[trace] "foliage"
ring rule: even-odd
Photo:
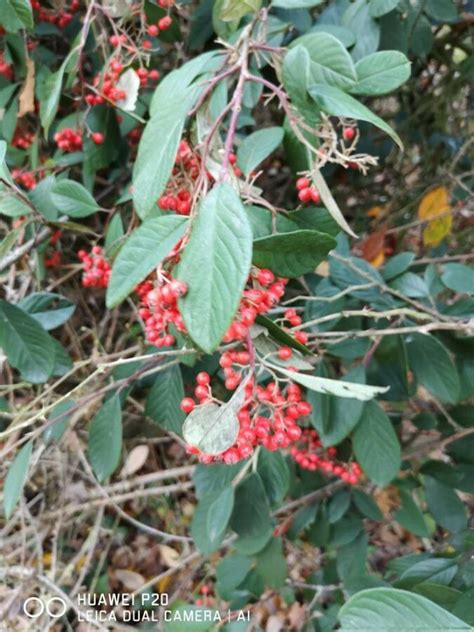
[[[3,511],[1,576],[12,603],[27,599],[16,586],[31,583],[37,594],[70,595],[64,624],[73,627],[82,610],[74,601],[81,586],[93,593],[157,591],[174,595],[166,630],[248,630],[237,613],[248,610],[254,630],[471,630],[474,623],[471,512],[474,469],[474,406],[472,222],[472,166],[465,118],[473,51],[467,34],[474,6],[461,0],[221,0],[209,2],[75,0],[58,6],[33,0],[0,0],[0,360],[0,443]],[[12,630],[22,616],[21,605],[7,610]],[[145,624],[152,605],[145,606],[134,620]]]

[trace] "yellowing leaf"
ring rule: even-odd
[[[385,260],[385,255],[383,250],[376,255],[376,257],[370,261],[370,263],[373,267],[377,268],[381,267]]]
[[[433,189],[424,196],[418,208],[418,216],[420,220],[431,220],[423,231],[423,243],[427,246],[436,246],[450,233],[452,226],[452,216],[448,190],[444,186],[440,186]]]
[[[366,213],[368,217],[373,218],[377,218],[381,214],[385,207],[381,206],[373,206]]]

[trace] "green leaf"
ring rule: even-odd
[[[458,397],[460,387],[458,374],[455,366],[448,352],[442,343],[432,335],[415,333],[410,335],[406,339],[406,345],[409,363],[410,367],[419,383],[426,387],[434,396],[446,402],[455,403]]]
[[[106,303],[109,308],[114,307],[130,294],[137,284],[144,280],[148,275],[166,256],[183,236],[187,225],[187,218],[171,214],[147,220],[131,234],[120,251],[114,262],[106,296]]]
[[[442,527],[454,533],[461,531],[467,527],[467,519],[463,502],[452,488],[429,476],[425,476],[425,486],[426,498],[429,510],[438,524]]]
[[[89,457],[92,467],[99,481],[102,482],[114,472],[120,461],[122,445],[122,414],[119,395],[117,393],[104,403],[92,420],[89,429],[89,441],[88,445]]]
[[[71,317],[75,310],[76,306],[72,301],[58,294],[49,292],[34,292],[19,301],[17,305],[32,316],[45,330],[55,329],[63,324]]]
[[[339,444],[352,431],[359,421],[364,409],[364,402],[355,400],[348,407],[346,398],[336,397],[329,395],[321,395],[327,399],[321,407],[319,402],[310,396],[309,401],[313,406],[313,411],[310,419],[317,430],[324,447],[327,447]],[[359,366],[346,374],[344,382],[360,384],[365,384],[365,373],[363,367]]]
[[[406,570],[405,570],[396,584],[403,588],[411,588],[417,584],[424,582],[436,583],[443,585],[449,585],[452,581],[458,570],[458,566],[455,559],[447,558],[433,558],[429,559],[424,559],[412,565]]]
[[[191,533],[196,545],[203,555],[207,555],[218,549],[222,541],[234,507],[234,492],[233,487],[229,486],[215,494],[205,495],[199,502],[194,513],[191,526]]]
[[[51,337],[38,322],[20,308],[0,299],[0,345],[3,349],[11,365],[20,371],[24,379],[33,383],[43,383],[50,377],[54,368],[55,352]]]
[[[58,210],[54,204],[51,195],[53,190],[56,185],[56,179],[54,175],[50,175],[40,181],[36,186],[29,194],[29,196],[36,209],[48,220],[54,220],[58,219]]]
[[[401,507],[394,515],[395,519],[406,529],[417,536],[424,537],[429,537],[430,533],[423,515],[418,506],[415,502],[410,492],[404,489],[400,489]]]
[[[266,533],[271,525],[270,512],[270,508],[262,481],[258,474],[254,473],[239,484],[236,490],[234,508],[230,523],[233,530],[241,536],[248,537],[254,537]]]
[[[384,280],[388,281],[401,274],[406,271],[415,258],[415,254],[410,252],[402,252],[389,259],[384,267],[382,272]]]
[[[455,22],[458,18],[458,13],[453,0],[427,0],[425,8],[426,13],[439,22]]]
[[[380,36],[380,26],[370,15],[369,4],[364,0],[356,0],[348,6],[342,17],[341,23],[354,32],[356,38],[356,42],[351,51],[352,58],[356,61],[374,52],[379,48]]]
[[[216,569],[217,589],[221,597],[227,600],[231,600],[233,591],[242,583],[252,566],[252,559],[248,557],[238,554],[233,554],[220,561]]]
[[[61,180],[56,183],[51,191],[51,199],[53,203],[59,211],[71,217],[77,217],[79,218],[89,216],[97,211],[99,207],[92,196],[82,184],[71,180]]]
[[[474,294],[474,269],[465,265],[458,263],[448,263],[443,266],[443,271],[441,275],[441,279],[444,285],[455,292],[461,293]]]
[[[9,190],[5,191],[0,191],[0,215],[14,218],[30,214],[33,210],[28,206],[15,194]]]
[[[21,29],[25,28],[29,30],[33,29],[34,23],[31,3],[27,0],[0,0],[0,24],[4,26],[7,31],[11,32],[15,32]]]
[[[327,208],[331,216],[340,228],[357,239],[357,236],[346,221],[342,212],[332,194],[322,174],[319,169],[313,168],[312,174],[313,181],[321,197],[322,202]]]
[[[262,268],[269,268],[278,275],[285,277],[296,277],[313,271],[336,245],[336,240],[327,234],[311,230],[299,230],[292,232],[272,235],[255,240],[253,246],[253,263]]]
[[[365,532],[358,534],[356,538],[350,542],[340,547],[337,551],[336,565],[338,574],[345,584],[351,586],[350,592],[356,592],[352,590],[352,582],[357,582],[358,579],[366,576],[366,570],[368,550],[368,538]]]
[[[113,256],[117,251],[121,244],[121,242],[125,235],[122,218],[120,212],[115,212],[107,228],[104,245],[107,255]]]
[[[180,68],[168,74],[160,83],[154,94],[150,107],[151,118],[145,127],[140,142],[133,172],[133,199],[138,214],[142,219],[153,214],[158,199],[164,190],[171,175],[187,115],[205,85],[190,85],[199,75],[222,63],[217,51],[211,51],[192,60]]]
[[[284,498],[288,491],[290,483],[290,474],[288,466],[284,457],[280,452],[270,452],[263,448],[259,454],[257,471],[264,485],[267,497],[272,506],[278,505]]]
[[[370,16],[375,18],[380,17],[398,7],[400,0],[370,0],[369,10]]]
[[[222,453],[233,445],[237,438],[239,430],[239,424],[237,413],[245,401],[245,380],[240,385],[228,402],[219,406],[213,403],[204,404],[195,408],[187,417],[183,425],[183,437],[189,445],[197,447],[203,454],[216,455]]]
[[[311,80],[311,60],[307,48],[303,45],[298,45],[288,51],[285,55],[282,70],[282,78],[284,86],[290,98],[292,103],[304,117],[307,123],[315,125],[320,118],[318,109],[314,105],[307,92],[308,85],[313,82]],[[289,123],[286,118],[285,131],[286,136],[285,143],[286,152],[288,155],[288,142],[290,137],[295,144],[298,154],[298,161],[303,154],[303,161],[306,152],[300,142],[294,135],[293,131],[288,130]]]
[[[149,416],[164,429],[175,433],[181,436],[182,430],[182,425],[186,415],[180,410],[180,403],[184,396],[184,390],[180,368],[177,364],[165,370],[158,373],[146,400],[145,410],[145,414]]]
[[[353,446],[356,459],[369,478],[379,485],[386,486],[396,475],[400,467],[401,455],[400,446],[397,436],[387,415],[376,402],[370,402],[365,405],[361,420],[355,430],[353,437]]]
[[[470,627],[459,619],[422,596],[405,591],[388,588],[374,588],[356,593],[344,604],[339,612],[338,617],[341,623],[341,632],[400,632],[404,631],[443,632],[469,632]]]
[[[312,355],[312,353],[306,346],[299,342],[268,317],[262,314],[258,314],[256,320],[256,324],[266,328],[271,336],[277,341],[284,345],[289,346],[297,350],[306,355]]]
[[[243,466],[243,461],[233,465],[227,465],[223,463],[217,463],[208,465],[198,464],[194,470],[193,479],[195,486],[197,498],[200,499],[207,495],[212,495],[223,490],[225,488],[230,485],[232,481],[237,475]]]
[[[179,300],[179,305],[188,333],[197,345],[207,352],[212,352],[219,344],[235,316],[249,273],[252,253],[252,232],[243,206],[239,197],[230,184],[222,183],[215,186],[200,204],[198,214],[193,224],[190,237],[183,254],[177,272],[177,277],[189,286],[186,295]]]
[[[378,394],[386,392],[388,389],[384,387],[379,387],[362,384],[357,384],[341,380],[337,380],[298,373],[284,369],[276,365],[270,367],[288,377],[292,380],[304,386],[308,389],[318,392],[346,398],[352,398],[364,401],[370,400]]]
[[[348,118],[365,121],[374,125],[386,133],[397,143],[400,148],[403,148],[401,140],[397,134],[384,120],[377,116],[357,100],[335,87],[320,84],[311,86],[309,89],[310,94],[321,109],[328,114]]]
[[[28,441],[17,453],[9,468],[5,479],[3,491],[3,500],[5,516],[8,519],[11,515],[22,493],[26,480],[32,453],[33,445],[33,441]]]
[[[351,490],[353,498],[354,503],[358,510],[365,516],[372,520],[379,521],[383,521],[383,515],[377,504],[375,502],[370,495],[367,494],[356,488]]]
[[[290,10],[311,8],[322,4],[324,0],[273,0],[272,7]]]
[[[403,274],[398,276],[390,283],[390,287],[407,296],[413,298],[424,298],[429,297],[430,294],[429,289],[424,279],[420,276],[412,272],[406,272]]]
[[[64,75],[70,60],[76,52],[76,49],[72,49],[56,72],[49,75],[44,84],[42,93],[43,97],[40,102],[40,119],[46,136],[55,117],[58,109],[61,94]]]
[[[237,157],[237,164],[245,175],[249,174],[275,150],[279,146],[283,139],[284,132],[282,127],[272,127],[259,130],[247,136],[238,148]]]
[[[367,56],[358,61],[356,65],[357,83],[352,87],[350,91],[357,94],[378,96],[390,92],[394,90],[407,81],[410,76],[410,62],[404,54],[398,51],[380,51]]]
[[[224,534],[231,516],[234,504],[234,490],[232,487],[228,487],[219,494],[210,505],[209,511],[207,515],[207,526],[208,536],[211,541],[219,541]]]
[[[249,13],[257,13],[261,6],[261,0],[223,0],[218,17],[222,20],[226,22],[240,21],[242,17]]]
[[[272,538],[266,546],[256,557],[256,565],[255,570],[265,582],[265,586],[275,589],[282,588],[284,585],[287,577],[288,571],[286,560],[283,553],[283,544],[281,538]]]
[[[65,413],[75,406],[76,402],[72,400],[66,400],[55,405],[47,419],[48,422],[53,422],[44,431],[43,436],[46,443],[54,441],[58,442],[62,437],[73,414],[66,415]],[[57,417],[58,421],[54,421]]]
[[[328,33],[314,32],[305,34],[293,41],[290,48],[301,45],[308,51],[311,60],[310,71],[312,83],[335,87],[343,90],[351,88],[357,82],[357,76],[352,58],[342,43],[335,37]]]

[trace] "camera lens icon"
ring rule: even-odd
[[[23,612],[28,618],[35,619],[43,615],[45,611],[52,618],[60,618],[65,614],[68,609],[66,602],[61,597],[52,597],[45,601],[37,597],[31,597],[26,599],[23,605]],[[59,604],[56,607],[55,604]]]

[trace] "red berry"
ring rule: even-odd
[[[98,145],[103,144],[103,143],[105,139],[104,134],[100,132],[95,132],[91,134],[91,139],[94,143]]]
[[[314,187],[310,189],[311,195],[311,200],[316,204],[320,202],[320,194]]]
[[[354,138],[356,134],[356,130],[352,127],[347,127],[343,129],[343,136],[344,140],[349,141],[350,141]]]
[[[311,184],[309,179],[306,177],[300,177],[296,182],[296,188],[299,190],[305,189],[310,187]]]
[[[282,360],[288,360],[292,355],[292,350],[290,347],[284,346],[285,347],[281,347],[278,351],[278,357]]]
[[[210,377],[208,373],[206,372],[200,372],[196,377],[196,381],[198,385],[202,386],[206,386],[209,385],[210,381]]]
[[[171,26],[172,22],[172,20],[170,16],[165,16],[158,21],[158,26],[160,30],[166,30]]]
[[[304,203],[311,201],[312,197],[312,193],[310,188],[304,188],[299,191],[298,196],[299,200]]]
[[[193,399],[189,397],[185,397],[181,402],[180,407],[182,411],[188,414],[189,413],[195,408],[195,403]]]
[[[272,271],[268,269],[260,269],[257,275],[257,279],[260,284],[265,285],[269,285],[274,282],[275,278],[275,277]]]

